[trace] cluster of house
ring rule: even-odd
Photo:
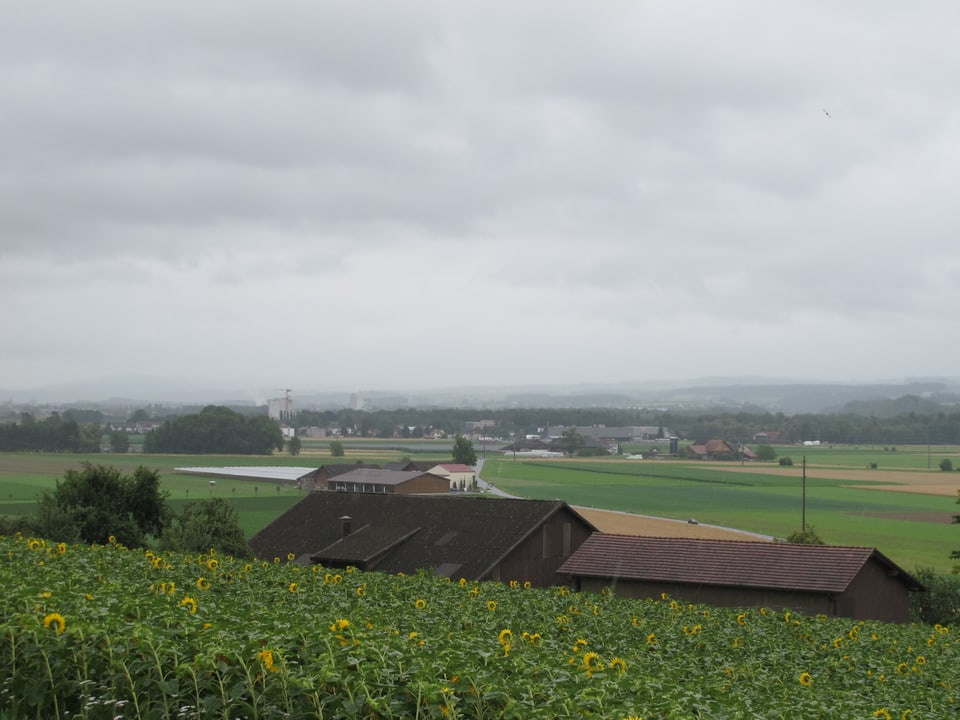
[[[422,492],[415,490],[441,478],[421,471],[362,467],[339,473],[327,466],[314,472],[311,489],[327,489],[335,492],[312,492],[249,540],[258,558],[283,558],[292,553],[299,563],[394,573],[428,569],[441,576],[472,581],[517,581],[539,587],[566,585],[585,592],[611,588],[620,596],[659,598],[663,593],[682,601],[718,606],[788,608],[799,612],[895,622],[909,622],[910,592],[923,590],[921,584],[876,549],[763,542],[643,537],[602,533],[564,501],[499,498],[468,493]],[[394,472],[398,481],[386,479]]]
[[[275,467],[253,466],[218,467],[176,467],[177,472],[215,478],[224,477],[272,481],[295,484],[300,490],[315,491],[338,491],[389,494],[441,493],[477,490],[477,478],[475,469],[464,464],[410,461],[381,465],[361,463],[328,464],[318,468],[285,466]]]
[[[756,453],[743,443],[734,444],[720,439],[712,439],[704,443],[696,443],[688,445],[686,449],[687,458],[708,460],[721,459],[738,459],[751,461],[756,459]]]

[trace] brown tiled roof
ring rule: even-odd
[[[447,574],[472,580],[483,578],[523,540],[557,512],[566,512],[592,530],[596,529],[562,501],[505,499],[457,494],[410,495],[334,492],[314,492],[307,495],[279,518],[251,538],[250,544],[256,555],[262,558],[285,557],[292,552],[297,557],[341,566],[349,564],[365,569],[411,573],[424,568],[444,568]],[[348,516],[353,532],[342,538],[341,520]]]
[[[452,473],[463,473],[474,472],[474,468],[464,464],[458,463],[442,463],[438,465],[445,470]]]
[[[336,482],[345,482],[369,484],[397,485],[422,476],[426,473],[417,470],[405,471],[392,470],[377,468],[360,468],[336,476]]]
[[[375,469],[380,467],[375,464],[341,463],[333,463],[322,466],[317,470],[325,472],[326,476],[331,478],[359,469]]]
[[[921,587],[913,578],[873,548],[812,545],[761,542],[643,537],[596,533],[589,538],[558,568],[558,573],[573,576],[723,586],[793,590],[827,593],[843,592],[872,557],[885,565],[890,573],[897,573],[912,590]]]

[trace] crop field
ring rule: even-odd
[[[783,468],[774,463],[715,463],[656,460],[632,461],[612,458],[596,460],[535,460],[487,459],[482,475],[505,491],[524,497],[559,498],[573,505],[620,510],[740,529],[782,538],[801,528],[805,506],[806,521],[827,543],[876,547],[907,570],[928,566],[942,572],[951,571],[950,551],[960,548],[960,526],[951,523],[953,514],[960,514],[960,507],[956,503],[960,474],[926,469],[926,447],[922,453],[892,452],[903,464],[892,469],[870,468],[864,458],[877,457],[876,453],[857,451],[836,453],[824,448],[814,463],[808,455],[804,498],[801,466]]]
[[[792,455],[796,465],[785,468],[773,463],[713,463],[660,460],[631,461],[617,458],[581,460],[517,460],[488,453],[482,477],[523,498],[562,498],[572,505],[686,520],[696,518],[699,523],[783,537],[800,528],[804,502],[801,495],[801,456],[807,456],[805,518],[828,543],[873,546],[909,571],[926,566],[946,573],[952,569],[951,550],[960,549],[960,526],[950,523],[960,507],[956,504],[960,473],[939,471],[939,460],[950,457],[960,467],[960,447],[901,446],[894,450],[881,447],[825,447],[777,448],[780,455]],[[211,486],[208,478],[177,473],[174,468],[182,466],[279,465],[314,467],[333,462],[387,462],[409,457],[449,460],[440,443],[404,440],[401,444],[367,441],[347,442],[344,458],[332,458],[325,441],[317,441],[296,457],[279,453],[273,456],[83,455],[24,453],[0,453],[0,514],[13,515],[31,513],[42,490],[52,488],[65,471],[86,461],[111,465],[130,473],[140,464],[159,470],[168,501],[175,510],[188,500],[219,497],[235,505],[245,534],[252,535],[300,499],[302,493],[288,483],[220,478]]]
[[[118,546],[56,545],[24,537],[0,537],[0,718],[46,718],[470,718],[530,720],[587,716],[617,720],[835,718],[936,720],[960,716],[960,648],[954,627],[891,624],[801,616],[786,609],[730,610],[683,604],[664,597],[652,602],[507,584],[449,580],[429,575],[402,576],[300,566],[281,559],[254,563],[210,554],[161,556]]]

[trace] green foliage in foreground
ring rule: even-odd
[[[596,717],[601,718],[946,718],[960,713],[959,648],[955,629],[924,625],[904,626],[800,616],[783,611],[710,609],[669,600],[646,601],[488,583],[450,582],[430,575],[396,576],[306,567],[279,561],[250,563],[212,555],[158,555],[117,546],[56,546],[34,538],[0,537],[0,583],[4,588],[0,628],[0,713],[11,717],[162,718],[534,718]]]

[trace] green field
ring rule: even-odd
[[[960,548],[960,526],[950,524],[951,513],[960,513],[954,497],[865,489],[857,482],[841,479],[806,478],[805,502],[799,464],[791,477],[743,471],[739,463],[721,464],[678,461],[631,461],[608,459],[589,461],[551,460],[512,460],[507,457],[487,460],[483,470],[484,480],[493,480],[503,490],[523,497],[560,498],[571,504],[686,520],[693,518],[700,522],[782,537],[800,529],[805,506],[806,521],[829,544],[873,546],[907,569],[928,566],[947,573],[951,568],[950,551]],[[865,467],[875,454],[858,450],[820,450],[807,456],[809,469]],[[898,472],[926,466],[926,448],[921,453],[887,452],[903,464],[882,476],[894,483]],[[942,474],[934,469],[932,476],[942,479]]]
[[[943,457],[950,457],[960,466],[960,448],[945,447],[903,446],[894,451],[880,447],[777,448],[780,455],[794,458],[793,476],[748,472],[739,463],[719,464],[678,461],[577,460],[519,460],[488,454],[482,477],[521,497],[562,499],[571,504],[660,516],[717,525],[783,537],[800,528],[802,509],[800,458],[806,456],[809,469],[861,469],[876,463],[886,481],[895,482],[899,473],[925,472],[929,460],[931,478],[950,479],[936,468]],[[249,538],[303,496],[293,485],[267,481],[220,478],[211,486],[208,478],[178,473],[174,468],[181,466],[277,465],[314,467],[335,462],[386,462],[409,458],[447,460],[445,444],[408,440],[391,443],[350,440],[344,458],[331,458],[325,441],[311,441],[297,458],[284,453],[272,456],[86,455],[24,453],[0,453],[0,515],[31,514],[42,490],[51,489],[68,468],[78,468],[83,461],[112,465],[128,473],[141,464],[159,471],[170,505],[176,510],[189,500],[219,497],[231,503],[238,511],[241,526]],[[864,489],[851,480],[808,478],[806,484],[806,520],[828,543],[873,546],[910,571],[924,566],[948,573],[952,568],[949,552],[960,547],[960,526],[950,524],[951,515],[960,511],[953,497]],[[955,475],[960,489],[960,472]]]
[[[344,442],[345,457],[335,458],[330,455],[327,440],[306,442],[300,455],[295,457],[285,453],[270,456],[98,454],[26,453],[0,453],[0,515],[21,515],[33,513],[43,490],[52,490],[68,469],[78,469],[83,462],[113,466],[125,473],[133,472],[140,464],[159,471],[163,490],[167,493],[170,506],[176,511],[188,501],[216,497],[226,500],[237,509],[241,526],[248,538],[302,498],[302,493],[291,484],[265,480],[217,478],[216,485],[211,485],[207,477],[179,473],[174,468],[194,466],[275,466],[318,467],[324,464],[370,462],[382,464],[408,457],[449,461],[449,440],[446,445],[429,441],[402,440],[395,443],[355,440]]]

